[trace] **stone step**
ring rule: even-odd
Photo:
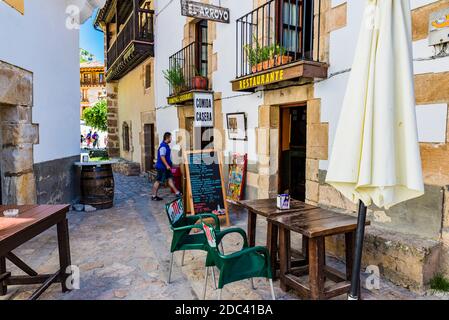
[[[420,293],[425,291],[429,282],[432,278],[439,270],[439,261],[442,248],[441,243],[435,240],[423,238],[413,235],[389,231],[383,229],[375,226],[371,226],[366,229],[363,256],[363,267],[372,266],[378,266],[382,277],[390,281],[395,284]],[[344,257],[344,236],[330,237],[326,239],[326,247],[327,253],[341,259]]]
[[[141,172],[141,168],[139,163],[129,161],[121,159],[119,162],[112,165],[113,171],[113,172],[122,174],[126,176],[139,176]]]

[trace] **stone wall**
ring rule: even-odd
[[[108,125],[108,144],[107,148],[110,157],[120,157],[120,148],[119,131],[118,124],[119,126],[118,111],[118,82],[108,82],[106,87],[107,89],[107,107],[108,111],[107,115]]]
[[[79,169],[73,165],[75,162],[79,161],[79,155],[40,163],[34,165],[34,170],[36,178],[37,194],[37,203],[42,204],[56,204],[67,203],[69,204],[77,201],[80,197],[80,176]]]
[[[126,176],[139,176],[141,172],[141,168],[139,163],[129,161],[121,159],[118,163],[114,163],[112,166],[113,172],[119,173]]]
[[[32,204],[36,203],[36,188],[35,177],[33,167],[33,145],[38,143],[38,125],[32,123],[33,87],[33,76],[31,72],[19,68],[2,61],[0,61],[0,98],[1,152],[1,180],[2,204]]]

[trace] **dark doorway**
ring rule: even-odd
[[[299,106],[297,107],[281,108],[280,159],[280,166],[279,170],[280,174],[280,192],[289,194],[294,198],[301,201],[305,201],[306,164],[307,122],[307,110],[306,106]]]
[[[154,133],[154,124],[144,124],[144,153],[145,171],[148,172],[152,170],[154,165],[154,160],[155,156],[154,154],[155,148]]]

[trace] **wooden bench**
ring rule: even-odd
[[[357,225],[357,218],[319,208],[310,210],[269,217],[268,221],[279,228],[280,277],[282,290],[286,291],[292,287],[302,298],[315,300],[332,298],[349,292],[352,269],[355,232]],[[346,271],[345,274],[325,264],[325,237],[344,234],[345,240]],[[291,264],[290,232],[295,232],[303,235],[303,248],[306,262],[304,266],[296,267]],[[302,283],[300,277],[309,274],[309,283]],[[325,288],[326,279],[336,283]],[[368,220],[367,225],[371,224]]]

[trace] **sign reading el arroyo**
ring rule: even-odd
[[[188,0],[181,0],[181,14],[184,16],[192,17],[200,19],[204,19],[224,23],[230,23],[230,13],[229,9],[217,6],[202,3]]]
[[[194,93],[194,127],[214,127],[214,111],[213,113],[214,105],[213,93]]]

